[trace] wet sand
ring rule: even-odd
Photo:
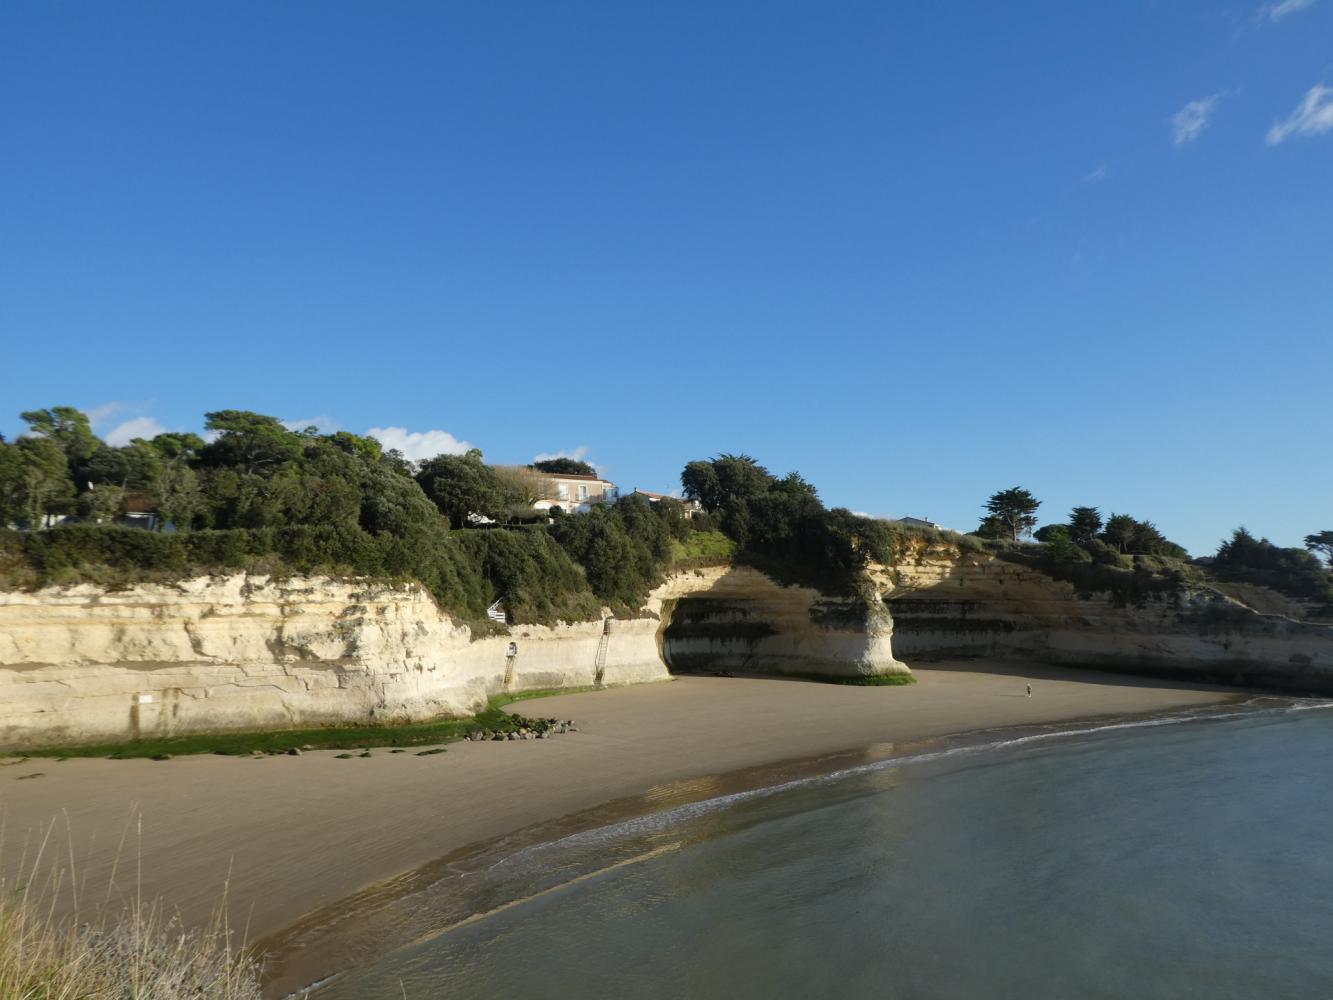
[[[0,768],[0,804],[5,826],[4,865],[16,863],[24,840],[54,821],[61,855],[67,854],[63,829],[71,830],[78,881],[100,898],[119,854],[117,885],[163,901],[192,921],[207,918],[226,888],[232,924],[247,925],[251,939],[280,930],[309,912],[462,848],[617,800],[634,798],[651,808],[655,790],[692,779],[972,730],[1206,705],[1237,696],[1227,689],[1033,665],[966,662],[919,669],[913,686],[872,688],[755,678],[683,677],[672,682],[553,697],[515,705],[524,714],[574,719],[581,731],[543,741],[451,744],[447,753],[424,757],[376,751],[370,759],[338,760],[333,750],[259,759],[200,756],[161,762],[39,759]]]

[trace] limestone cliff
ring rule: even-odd
[[[471,714],[497,691],[660,681],[672,670],[721,670],[856,679],[909,673],[908,663],[958,656],[1011,657],[1333,695],[1333,627],[1262,613],[1210,587],[1167,591],[1127,607],[1107,595],[1078,595],[1070,584],[987,553],[920,544],[891,566],[871,565],[856,598],[832,598],[813,590],[779,585],[754,569],[732,566],[677,572],[652,593],[640,618],[520,628],[481,638],[443,612],[420,586],[310,577],[216,576],[110,591],[90,585],[0,594],[0,748],[191,732],[414,720]]]
[[[90,585],[0,595],[0,747],[121,739],[202,731],[279,728],[374,721],[402,721],[471,714],[484,706],[487,696],[508,687],[515,690],[665,679],[655,619],[516,627],[511,634],[474,639],[469,628],[444,615],[422,587],[316,578],[284,579],[236,575],[190,579],[171,585],[141,585],[113,593]]]
[[[715,568],[677,576],[653,594],[664,607],[663,658],[673,671],[732,671],[856,679],[911,673],[893,654],[893,620],[880,602],[826,596],[813,589],[781,586],[754,569],[739,566]]]
[[[422,587],[310,577],[215,576],[109,591],[89,584],[27,593],[0,593],[0,747],[117,740],[192,732],[415,720],[472,714],[495,692],[651,681],[669,678],[667,666],[847,676],[908,671],[890,652],[892,626],[886,611],[823,598],[814,591],[779,586],[753,569],[719,568],[674,574],[652,593],[640,617],[546,626],[514,626],[505,634],[479,638],[439,609]]]
[[[894,654],[910,663],[936,658],[963,656],[1018,657],[1046,662],[1263,687],[1298,692],[1333,694],[1333,627],[1260,612],[1212,587],[1178,588],[1123,606],[1110,593],[1078,595],[1071,584],[983,552],[960,552],[949,547],[919,545],[894,566],[873,566],[870,575],[894,621]]]

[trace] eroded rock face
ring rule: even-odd
[[[473,714],[499,691],[667,680],[669,669],[857,678],[910,673],[906,664],[957,655],[1018,658],[1333,695],[1333,628],[1259,612],[1222,593],[1179,591],[1124,608],[1107,596],[1078,596],[1071,585],[983,553],[922,546],[894,566],[872,566],[863,584],[883,602],[833,598],[800,587],[783,587],[751,568],[723,567],[675,573],[653,592],[640,619],[511,628],[509,634],[474,639],[470,629],[442,613],[422,587],[309,577],[278,580],[239,573],[108,591],[89,585],[0,595],[0,747],[121,740],[179,733],[425,719]]]
[[[827,597],[812,589],[780,586],[760,572],[744,567],[725,567],[680,574],[654,593],[654,599],[664,605],[663,657],[672,670],[703,672],[722,671],[853,678],[911,673],[893,653],[893,622],[885,607],[876,602]]]
[[[309,577],[278,580],[239,574],[186,580],[170,585],[143,585],[112,593],[89,585],[27,593],[0,593],[0,746],[106,741],[179,733],[425,719],[472,714],[483,707],[487,696],[503,690],[659,681],[669,677],[658,652],[656,618],[612,622],[609,635],[603,621],[546,627],[515,627],[511,634],[473,640],[470,629],[441,612],[423,588]]]
[[[515,626],[505,635],[474,639],[469,628],[444,615],[422,587],[311,577],[276,579],[242,574],[204,577],[111,592],[91,585],[0,595],[0,747],[123,740],[198,732],[416,720],[473,714],[496,692],[667,680],[667,661],[698,668],[849,676],[906,670],[890,653],[891,623],[882,608],[860,616],[812,591],[782,588],[751,569],[714,569],[675,574],[651,595],[642,618],[544,626]]]
[[[1185,589],[1153,597],[1133,606],[1118,605],[1109,594],[1077,595],[1073,586],[1026,567],[984,554],[923,547],[894,567],[876,566],[871,574],[894,621],[894,653],[908,663],[955,656],[1017,657],[1052,663],[1247,685],[1290,691],[1333,694],[1333,627],[1259,612],[1217,591]]]

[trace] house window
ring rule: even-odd
[[[568,485],[564,483],[560,483],[558,486],[558,493],[559,499],[566,500],[568,499]]]
[[[579,485],[579,499],[584,500],[588,499],[588,487],[585,485]]]

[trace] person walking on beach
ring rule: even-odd
[[[1032,695],[1032,686],[1029,682],[1026,686],[1026,697],[1031,699]]]

